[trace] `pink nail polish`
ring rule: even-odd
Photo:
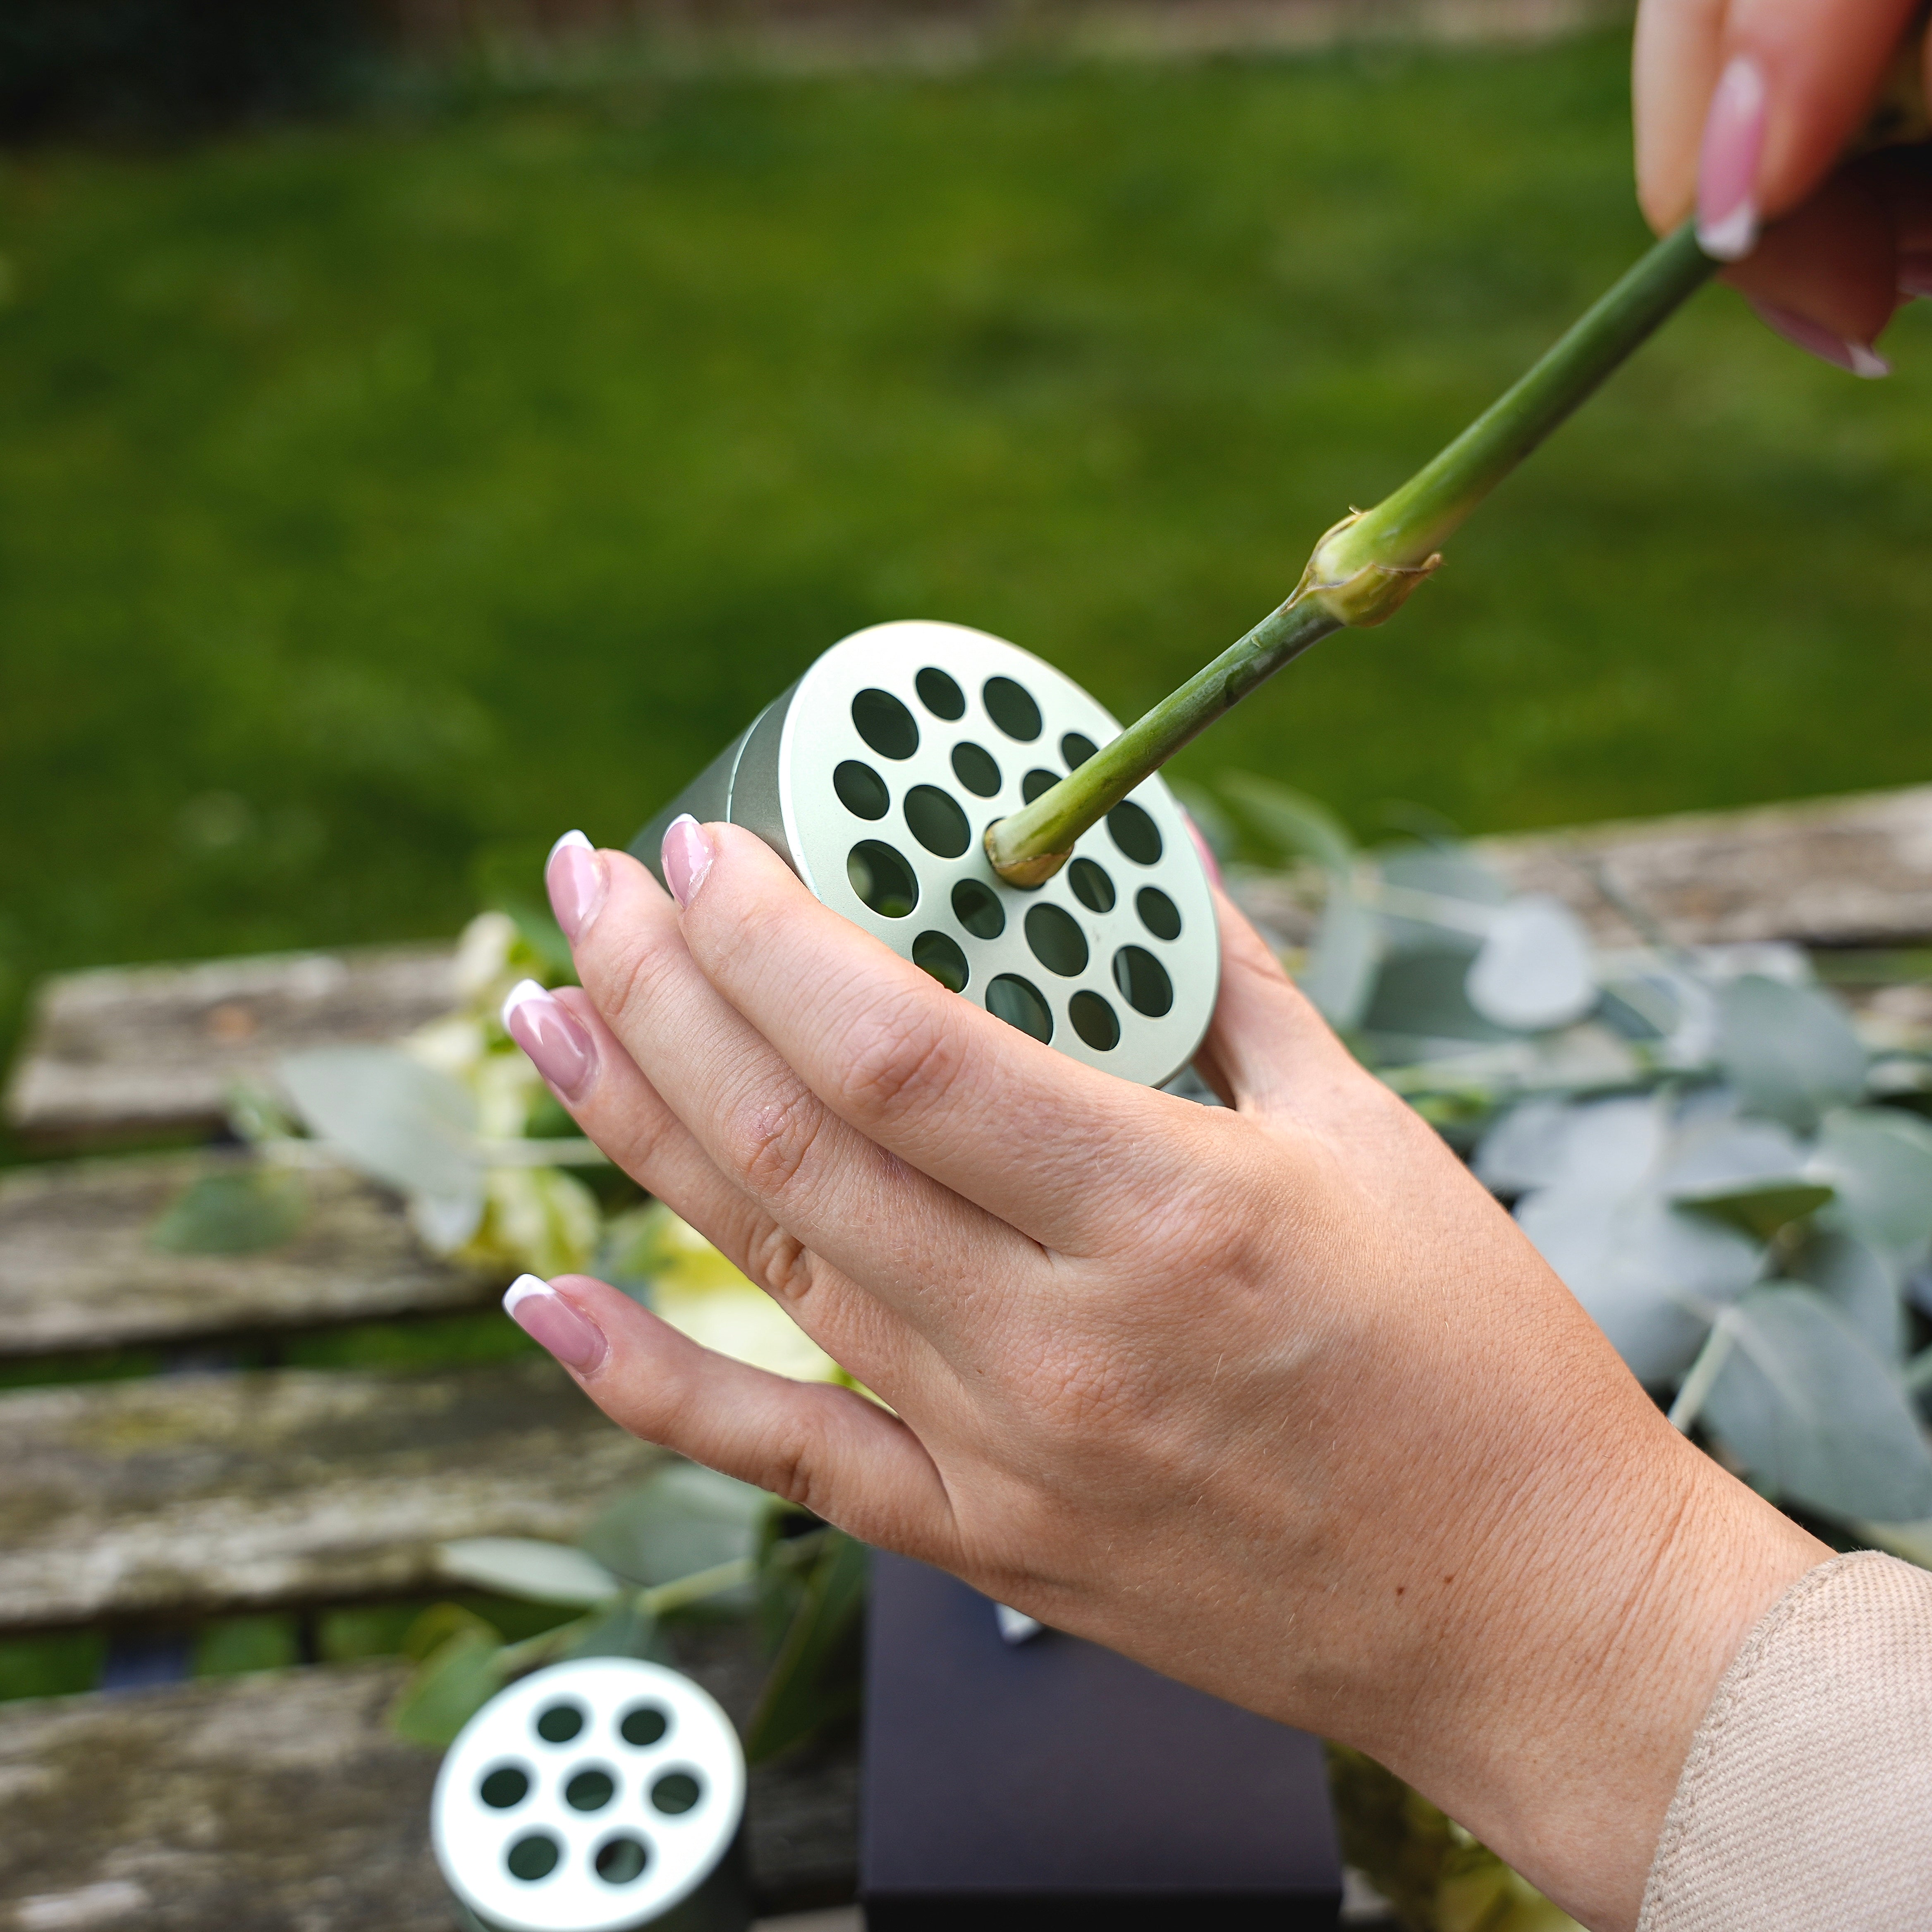
[[[583,1375],[590,1372],[602,1362],[608,1347],[604,1335],[582,1312],[538,1277],[528,1274],[520,1276],[504,1294],[503,1308],[514,1322],[564,1366]]]
[[[662,863],[670,891],[681,908],[687,907],[707,875],[713,856],[711,841],[694,818],[687,813],[676,818],[665,833],[662,849]]]
[[[1768,91],[1763,75],[1754,59],[1742,55],[1734,57],[1724,70],[1712,99],[1702,137],[1700,163],[1696,218],[1698,243],[1706,255],[1720,261],[1738,261],[1752,253],[1760,232],[1755,188],[1766,128]]]
[[[1874,379],[1890,375],[1891,365],[1869,346],[1844,338],[1807,316],[1772,303],[1754,301],[1750,304],[1766,325],[1792,343],[1828,363],[1862,378]]]
[[[578,1100],[586,1091],[596,1070],[596,1052],[591,1036],[554,995],[533,980],[524,980],[514,986],[504,1002],[501,1021],[506,1030],[532,1062],[538,1072],[568,1102]]]
[[[562,836],[553,848],[545,866],[545,884],[553,912],[567,940],[574,945],[588,929],[604,903],[608,883],[605,864],[582,832],[573,830]]]
[[[1897,287],[1901,293],[1916,298],[1932,299],[1932,249],[1906,250],[1900,257],[1898,271]]]

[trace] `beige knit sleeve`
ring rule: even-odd
[[[1869,1551],[1836,1558],[1801,1578],[1754,1628],[1719,1686],[1688,1754],[1649,1874],[1637,1932],[1927,1932],[1932,1926],[1932,1573]]]

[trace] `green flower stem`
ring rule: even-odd
[[[1293,594],[1276,610],[1069,776],[988,830],[986,849],[1000,877],[1022,886],[1040,884],[1064,865],[1075,841],[1183,746],[1287,663],[1336,629],[1382,623],[1441,562],[1438,548],[1487,495],[1709,277],[1717,266],[1700,251],[1689,223],[1659,242],[1498,401],[1420,471],[1371,511],[1352,514],[1322,538]]]

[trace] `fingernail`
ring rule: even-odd
[[[544,1079],[568,1102],[579,1099],[590,1084],[596,1068],[596,1048],[590,1035],[554,995],[532,980],[519,981],[506,998],[502,1012],[502,1024]]]
[[[1758,237],[1759,220],[1755,191],[1766,123],[1768,92],[1762,70],[1750,57],[1738,55],[1727,64],[1713,94],[1702,136],[1699,172],[1696,235],[1706,255],[1724,262],[1738,260],[1751,253]]]
[[[1900,257],[1896,285],[1901,293],[1918,298],[1932,299],[1932,250],[1908,250]]]
[[[604,903],[608,883],[605,864],[581,830],[571,830],[558,839],[545,862],[544,880],[550,906],[567,941],[574,945],[590,927]]]
[[[662,850],[662,865],[672,894],[681,908],[687,906],[706,876],[712,860],[712,848],[707,835],[692,815],[686,813],[674,820],[664,834]]]
[[[1873,379],[1889,376],[1892,366],[1869,346],[1841,337],[1807,316],[1771,303],[1754,301],[1751,305],[1765,323],[1778,334],[1826,362],[1863,378]]]
[[[608,1345],[602,1332],[579,1310],[538,1276],[525,1274],[513,1282],[503,1297],[503,1309],[518,1325],[567,1368],[584,1374],[592,1370],[604,1360]]]

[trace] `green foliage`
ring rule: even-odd
[[[863,622],[912,613],[980,622],[1048,656],[1123,714],[1144,706],[1282,598],[1312,542],[1349,502],[1372,502],[1495,395],[1642,244],[1630,191],[1625,35],[1534,50],[1388,50],[1288,61],[647,86],[608,97],[272,134],[160,158],[56,152],[0,164],[8,298],[0,310],[0,758],[37,830],[0,848],[0,1003],[48,969],[454,932],[472,906],[479,865],[531,896],[549,840],[570,824],[619,843],[832,640]],[[1916,562],[1932,513],[1932,311],[1901,312],[1890,382],[1858,386],[1772,338],[1728,290],[1710,290],[1503,492],[1392,628],[1328,644],[1182,758],[1183,776],[1240,764],[1334,801],[1365,823],[1388,797],[1428,797],[1480,827],[1588,820],[1923,778],[1932,592]]]
[[[748,1756],[754,1763],[778,1755],[829,1725],[853,1714],[858,1708],[860,1684],[856,1646],[862,1623],[869,1573],[869,1555],[865,1544],[833,1530],[805,1581],[744,1739]]]
[[[233,1254],[263,1250],[280,1245],[298,1233],[308,1209],[306,1191],[298,1174],[250,1166],[236,1172],[208,1174],[195,1181],[165,1209],[149,1231],[148,1245],[165,1252]]]

